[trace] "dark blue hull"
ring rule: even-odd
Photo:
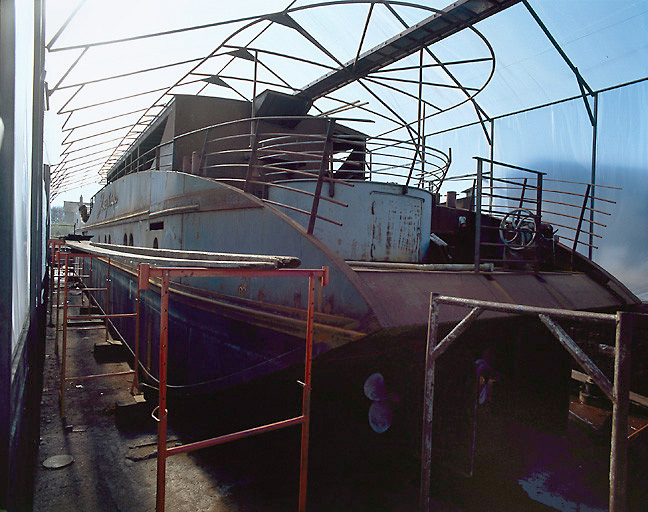
[[[168,381],[170,387],[177,387],[186,392],[207,392],[238,385],[304,362],[305,337],[295,336],[232,318],[198,295],[174,292],[172,283],[169,314]],[[139,332],[139,348],[140,360],[146,369],[143,380],[154,380],[158,377],[160,325],[160,302],[159,287],[152,285],[149,290],[141,292]],[[112,262],[110,270],[110,313],[129,313],[136,311],[137,285],[135,272]],[[112,324],[131,352],[135,351],[135,330],[136,322],[134,318],[113,318]],[[105,286],[108,265],[95,259],[92,271],[92,288]],[[95,292],[94,295],[102,309],[106,310],[105,292]]]

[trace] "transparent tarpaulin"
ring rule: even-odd
[[[648,212],[648,81],[602,93],[599,98],[599,120],[597,144],[597,184],[623,187],[615,208],[615,214],[609,219],[605,242],[595,254],[595,260],[617,277],[643,300],[648,300]]]
[[[597,90],[643,78],[648,74],[648,0],[610,0],[606,1],[578,0],[532,0],[531,4],[558,42],[593,90]]]
[[[21,57],[15,59],[15,100],[14,133],[14,218],[13,241],[12,296],[12,351],[16,349],[23,329],[29,318],[29,309],[30,241],[31,178],[32,152],[33,101],[34,7],[32,2],[16,2],[16,38],[15,47],[16,55]]]

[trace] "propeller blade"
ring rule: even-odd
[[[371,400],[376,401],[382,401],[387,399],[388,397],[387,389],[383,375],[380,373],[374,373],[367,378],[364,384],[364,392],[365,396]]]
[[[368,415],[370,427],[377,433],[383,433],[390,428],[392,421],[392,409],[389,402],[381,401],[373,401],[370,407]]]

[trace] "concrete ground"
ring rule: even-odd
[[[41,436],[33,506],[36,512],[155,511],[156,489],[156,425],[149,415],[152,405],[120,407],[116,404],[134,403],[130,391],[132,375],[68,382],[65,387],[66,418],[61,418],[59,404],[61,357],[55,350],[55,328],[48,327],[41,418]],[[177,455],[167,461],[166,510],[176,512],[221,512],[298,510],[299,428],[288,429],[189,454]],[[308,510],[404,511],[415,509],[418,498],[417,469],[395,462],[387,467],[363,457],[356,458],[330,452],[326,442],[311,444],[311,460]],[[258,390],[231,394],[225,398],[208,397],[171,401],[169,405],[169,445],[195,441],[290,416],[279,410],[272,419],[261,412],[243,421],[231,412],[249,408],[257,412],[268,408],[257,407],[261,401],[267,405],[271,399]],[[67,330],[67,376],[129,371],[127,362],[97,362],[93,353],[94,344],[104,342],[105,330]],[[58,469],[47,469],[41,464],[50,456],[68,454],[75,459],[71,465]],[[80,291],[72,291],[70,303],[80,304]],[[62,345],[62,331],[57,344]]]
[[[61,358],[55,349],[55,329],[50,327],[47,334],[41,419],[41,436],[33,506],[36,512],[135,512],[156,510],[156,423],[149,417],[153,404],[135,405],[130,391],[132,375],[68,382],[65,388],[66,415],[61,419],[59,400]],[[166,510],[174,512],[229,512],[298,510],[299,429],[295,427],[188,454],[175,455],[167,461]],[[309,462],[308,511],[404,511],[418,510],[419,464],[411,449],[418,443],[411,439],[396,439],[404,449],[386,453],[378,449],[377,436],[368,435],[366,422],[360,425],[339,414],[339,404],[330,405],[314,401]],[[262,385],[199,398],[177,398],[169,401],[169,445],[192,442],[298,415],[299,389],[292,380],[287,387]],[[434,500],[431,510],[453,512],[478,510],[495,512],[512,510],[545,511],[550,509],[530,499],[518,485],[501,491],[501,482],[494,477],[478,483],[433,482],[442,497]],[[98,362],[93,353],[95,344],[104,342],[105,330],[68,330],[67,376],[129,371],[127,362]],[[68,453],[75,459],[71,465],[58,469],[45,469],[42,464],[49,457]],[[69,299],[72,304],[81,304],[81,292],[73,291]]]

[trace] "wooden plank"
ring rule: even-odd
[[[129,261],[133,263],[146,263],[152,265],[182,267],[200,267],[229,269],[274,270],[281,267],[281,261],[268,256],[267,260],[260,259],[241,260],[233,259],[214,260],[212,259],[188,259],[175,257],[151,256],[128,251],[122,251],[122,246],[114,246],[116,250],[99,247],[95,244],[91,245],[87,243],[79,242],[68,242],[68,246],[72,249],[78,251],[99,256],[119,259]]]
[[[71,249],[100,256],[119,258],[135,262],[147,263],[156,265],[192,267],[259,269],[270,270],[280,268],[296,268],[302,263],[298,258],[287,256],[240,254],[175,250],[146,248],[120,245],[86,242],[68,242],[67,244]]]

